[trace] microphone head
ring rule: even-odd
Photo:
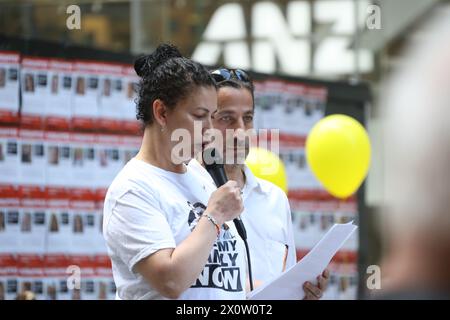
[[[207,171],[210,175],[214,181],[217,187],[219,187],[226,183],[228,179],[227,178],[224,167],[223,160],[219,153],[216,149],[212,148],[206,148],[203,153],[203,163]]]
[[[218,151],[214,148],[208,148],[203,151],[202,157],[203,159],[203,163],[206,169],[209,171],[209,169],[214,169],[218,168],[223,167],[223,160],[221,156]]]

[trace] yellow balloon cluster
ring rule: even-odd
[[[346,198],[354,193],[359,187],[365,178],[370,165],[371,149],[369,138],[367,133],[362,125],[354,119],[348,116],[342,115],[330,115],[319,121],[313,128],[309,134],[306,143],[306,155],[307,161],[313,173],[329,193],[338,198]]]

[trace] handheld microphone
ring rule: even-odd
[[[212,178],[214,182],[218,188],[223,185],[228,181],[223,164],[222,159],[218,153],[215,148],[209,148],[203,151],[203,163],[206,169]],[[246,250],[248,266],[250,287],[252,292],[254,288],[253,285],[251,263],[246,231],[243,223],[241,219],[238,217],[232,220],[239,235],[242,239],[244,243]]]
[[[215,148],[211,148],[205,150],[203,154],[203,159],[204,165],[206,169],[212,178],[214,182],[218,188],[223,185],[228,181],[223,164],[222,160]],[[234,219],[233,220],[238,233],[243,240],[247,239],[246,231],[242,221],[239,217]]]

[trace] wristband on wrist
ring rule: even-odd
[[[220,232],[220,227],[216,220],[211,216],[208,214],[203,214],[202,217],[206,217],[214,226],[216,229],[217,235],[219,238]]]

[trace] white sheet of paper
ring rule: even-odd
[[[296,264],[275,279],[249,293],[247,297],[250,300],[299,300],[304,298],[304,292],[302,287],[306,280],[316,284],[316,277],[322,273],[330,262],[333,257],[351,235],[357,228],[352,221],[346,224],[334,224],[325,235],[307,255]]]

